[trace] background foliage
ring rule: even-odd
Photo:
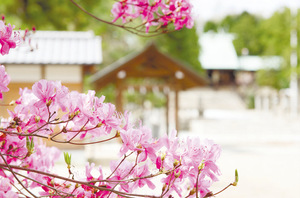
[[[196,28],[190,29],[183,28],[182,30],[171,33],[149,38],[142,38],[112,26],[97,21],[84,13],[75,6],[68,0],[63,1],[59,0],[43,1],[45,0],[1,0],[0,14],[4,14],[8,23],[15,24],[17,28],[26,29],[35,26],[37,30],[58,30],[81,31],[93,30],[96,35],[102,36],[103,62],[99,68],[105,67],[122,57],[130,53],[141,49],[149,42],[155,42],[160,49],[183,62],[187,63],[198,72],[202,69],[198,60],[199,50],[198,38]],[[108,21],[112,21],[113,17],[110,11],[114,2],[113,0],[91,0],[87,1],[83,0],[77,0],[76,2],[93,14]],[[151,100],[154,106],[162,106],[166,101],[160,97],[155,97],[155,94],[147,93],[144,98],[138,93],[132,94],[126,93],[126,99],[129,103],[133,99],[142,106],[143,101],[138,101],[137,98],[143,98],[146,100]],[[115,89],[114,85],[109,85],[97,95],[105,95],[108,102],[114,102],[115,98]],[[93,88],[87,83],[89,77],[85,76],[85,90]]]
[[[198,35],[195,28],[191,29],[184,29],[152,38],[140,38],[125,31],[99,22],[88,16],[77,8],[70,1],[50,0],[52,1],[36,0],[1,0],[0,14],[5,14],[7,22],[15,24],[23,29],[34,26],[39,30],[68,30],[81,31],[92,30],[103,38],[103,47],[104,61],[102,66],[108,65],[123,56],[133,51],[140,49],[150,40],[156,42],[161,50],[170,54],[180,60],[187,63],[196,71],[201,72],[201,66],[198,60],[198,56],[200,47],[197,41]],[[270,18],[264,18],[245,12],[238,15],[230,15],[225,17],[219,21],[208,21],[204,26],[204,32],[211,31],[223,31],[235,34],[234,46],[238,55],[242,55],[242,49],[247,48],[250,55],[256,55],[260,56],[269,55],[276,55],[284,57],[284,62],[280,70],[259,71],[257,81],[259,85],[268,85],[278,89],[289,87],[290,66],[289,68],[290,44],[290,31],[293,27],[290,9],[286,8],[275,12]],[[112,20],[112,16],[110,10],[114,1],[96,0],[77,0],[83,7],[92,13],[107,20]],[[300,24],[300,18],[300,14],[297,15],[297,24]],[[299,35],[300,29],[300,25],[297,27]],[[299,50],[298,55],[300,56]]]
[[[200,46],[198,42],[198,34],[196,30],[195,25],[192,29],[188,29],[186,28],[171,33],[165,34],[156,38],[154,38],[155,42],[159,44],[160,50],[169,54],[178,59],[183,61],[187,63],[196,71],[200,72],[202,69],[200,63],[198,59],[199,56]]]
[[[134,35],[130,34],[125,31],[97,21],[84,13],[76,7],[69,1],[53,0],[49,1],[39,0],[18,0],[14,1],[8,0],[1,0],[0,14],[4,14],[7,21],[23,29],[35,26],[39,30],[65,30],[80,31],[93,30],[97,35],[101,35],[103,41],[104,63],[102,64],[106,65],[135,50],[142,47],[145,42],[149,41],[149,38],[145,39],[141,39]],[[170,53],[178,58],[187,62],[197,69],[201,69],[198,60],[199,45],[194,42],[197,38],[196,29],[191,30],[184,28],[184,30],[159,36],[152,39],[156,40],[164,51]],[[114,2],[113,0],[109,1],[105,0],[91,0],[87,1],[81,0],[77,0],[77,2],[90,12],[105,20],[112,21],[113,17],[110,11]],[[176,41],[174,45],[174,40]]]
[[[211,31],[216,32],[222,30],[226,32],[233,33],[235,36],[234,45],[238,55],[242,55],[242,49],[247,48],[250,55],[266,56],[275,55],[281,56],[285,59],[280,69],[281,70],[269,70],[259,71],[257,77],[257,83],[260,85],[266,85],[271,86],[277,89],[286,88],[289,86],[290,71],[290,55],[291,51],[290,42],[290,31],[295,28],[294,24],[295,20],[299,26],[296,26],[298,33],[298,37],[299,39],[300,25],[300,10],[296,18],[291,18],[291,13],[289,7],[275,12],[270,18],[264,18],[245,12],[238,15],[233,15],[227,16],[220,21],[208,21],[204,26],[204,32]],[[298,49],[298,57],[300,57],[300,53]],[[298,46],[300,43],[298,39]]]

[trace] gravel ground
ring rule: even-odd
[[[222,174],[220,181],[214,185],[213,190],[216,192],[234,180],[234,170],[238,169],[240,181],[237,187],[232,187],[221,194],[217,197],[224,198],[269,198],[300,197],[300,117],[280,116],[270,113],[254,112],[245,110],[237,112],[226,112],[230,116],[226,116],[222,119],[213,119],[212,113],[210,118],[204,118],[191,122],[191,130],[183,135],[197,135],[203,138],[207,138],[212,139],[222,147],[222,154],[219,160],[219,164]]]

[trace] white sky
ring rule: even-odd
[[[200,22],[204,22],[211,19],[219,19],[229,14],[236,14],[240,13],[244,11],[249,11],[247,12],[258,14],[264,17],[268,17],[272,15],[273,12],[283,7],[300,8],[300,0],[190,0],[194,5],[194,11],[196,18],[196,20]]]

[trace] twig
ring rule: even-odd
[[[28,190],[18,178],[14,172],[11,167],[11,165],[9,165],[4,157],[0,151],[0,155],[4,162],[6,166],[13,175],[20,185],[30,194],[34,197],[37,198],[30,190]]]

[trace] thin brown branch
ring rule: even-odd
[[[196,198],[199,198],[198,193],[198,188],[199,176],[201,172],[202,169],[199,169],[198,172],[196,182]]]
[[[24,185],[19,179],[14,172],[11,167],[11,165],[9,165],[4,157],[0,151],[0,155],[6,166],[4,167],[7,167],[14,177],[23,188],[31,195],[36,198],[38,197],[36,196],[28,189],[27,189]]]
[[[0,132],[10,135],[20,136],[29,137],[36,137],[44,139],[47,139],[56,143],[62,143],[76,145],[83,145],[94,144],[106,142],[111,140],[117,138],[117,133],[116,135],[106,139],[92,142],[82,142],[84,143],[78,142],[73,142],[61,140],[57,140],[55,139],[51,136],[45,136],[37,134],[28,133],[28,134],[21,133],[8,131],[2,130],[0,130]],[[93,130],[91,129],[85,129],[88,130]],[[56,136],[57,136],[57,134],[53,135]]]
[[[70,0],[72,3],[82,11],[93,18],[101,22],[114,26],[122,28],[124,28],[124,26],[116,24],[113,23],[102,19],[94,15],[93,14],[86,10],[81,6],[73,0]]]
[[[76,180],[61,176],[52,174],[50,173],[45,172],[27,168],[14,165],[9,165],[1,163],[0,162],[0,167],[3,168],[8,167],[8,165],[10,169],[14,169],[21,170],[25,171],[32,172],[47,176],[59,179],[66,181],[73,182],[71,183],[76,183],[88,186],[94,188],[96,188],[100,190],[107,191],[111,191],[111,190],[105,187],[97,186],[92,185],[87,182]]]
[[[51,189],[54,190],[57,194],[60,193],[67,194],[65,195],[72,196],[76,196],[71,194],[70,194],[57,189],[53,187],[46,184],[40,182],[29,177],[24,175],[17,172],[14,172],[15,174],[20,176],[21,177],[25,178],[41,185]],[[11,172],[8,168],[2,167],[2,169],[6,170]]]
[[[95,144],[107,142],[116,138],[117,138],[117,136],[113,136],[113,137],[102,140],[91,142],[86,142],[82,143],[80,142],[65,142],[67,143],[75,145],[86,145]]]
[[[163,189],[162,193],[160,197],[164,197],[164,196],[169,190],[171,186],[172,178],[173,176],[174,178],[173,183],[174,183],[176,178],[174,172],[175,170],[181,166],[181,164],[177,165],[179,166],[176,166],[166,174],[170,174],[170,180],[169,180],[167,188],[165,192],[164,191]]]
[[[134,27],[126,26],[113,23],[102,19],[96,16],[90,12],[85,9],[73,0],[70,0],[75,6],[85,13],[98,21],[120,28],[121,28],[133,34],[135,34],[139,36],[146,37],[153,37],[166,33],[168,33],[164,30],[163,30],[157,33],[157,30],[153,31],[148,31],[150,32],[146,33],[145,30],[139,30]]]
[[[215,196],[221,193],[234,184],[232,183],[231,183],[224,188],[218,192],[216,193],[207,193],[210,195],[207,195],[203,198],[211,197]]]
[[[127,157],[134,153],[135,152],[132,152],[128,155],[124,155],[124,157],[123,158],[114,170],[106,179],[109,179],[115,172],[124,161]]]
[[[129,198],[138,197],[159,198],[159,196],[150,195],[146,195],[129,193],[122,192],[114,190],[101,186],[96,186],[91,184],[91,181],[86,182],[72,179],[65,177],[44,172],[36,170],[18,166],[14,165],[10,165],[10,168],[13,169],[21,170],[29,172],[32,172],[51,177],[59,179],[73,183],[78,184],[85,185],[89,187],[103,191],[108,191],[114,193],[123,197]],[[7,168],[7,165],[2,163],[0,163],[0,168]]]
[[[13,106],[13,104],[0,104],[0,106]]]
[[[138,152],[137,154],[134,166],[130,169],[130,171],[122,178],[125,179],[128,175],[132,174],[131,173],[137,165],[137,162],[139,154]],[[115,185],[112,189],[114,189],[122,182],[120,181],[116,184]],[[111,194],[110,192],[110,195],[107,197],[109,198]]]

